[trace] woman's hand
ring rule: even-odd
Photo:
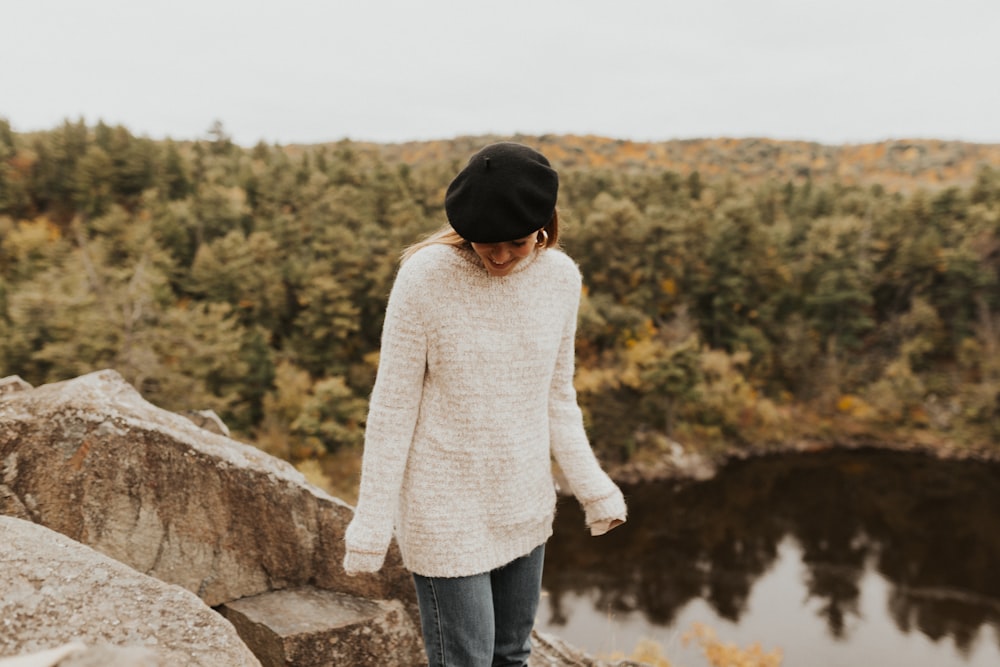
[[[625,523],[624,519],[615,519],[599,520],[592,523],[590,526],[591,536],[597,536],[602,535],[619,526]]]

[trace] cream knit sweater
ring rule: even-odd
[[[573,492],[584,507],[588,526],[626,517],[623,494],[599,466],[587,439],[573,384],[575,331],[581,288],[579,268],[565,253],[551,249],[532,252],[505,277],[490,276],[473,250],[434,244],[417,252],[401,266],[391,292],[385,318],[378,373],[370,401],[359,499],[354,517],[346,532],[345,569],[349,574],[379,570],[394,533],[406,567],[412,572],[431,577],[455,577],[487,572],[531,551],[551,535],[555,496],[550,456],[554,455]]]

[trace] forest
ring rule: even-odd
[[[595,450],[609,464],[657,459],[675,442],[711,457],[778,448],[793,442],[879,441],[964,450],[995,450],[1000,424],[1000,146],[926,140],[837,147],[759,139],[637,143],[589,136],[512,137],[546,152],[560,173],[561,245],[580,265],[585,281],[577,344],[577,388]],[[350,141],[308,146],[236,145],[217,121],[199,140],[152,140],[122,127],[71,121],[46,132],[18,133],[0,118],[0,377],[17,374],[35,386],[113,367],[154,404],[170,410],[215,409],[239,438],[301,466],[352,467],[360,454],[367,404],[377,365],[382,314],[402,249],[444,224],[443,190],[471,153],[497,136],[390,145]]]

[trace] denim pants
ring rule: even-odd
[[[490,572],[464,577],[426,577],[414,574],[424,643],[430,667],[478,667],[525,666],[531,651],[530,637],[539,602],[544,555],[544,543],[526,555]]]

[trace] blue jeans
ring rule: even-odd
[[[490,572],[464,577],[426,577],[414,574],[423,637],[430,667],[476,667],[525,666],[531,651],[530,637],[539,602],[544,555],[544,543],[528,554]]]

